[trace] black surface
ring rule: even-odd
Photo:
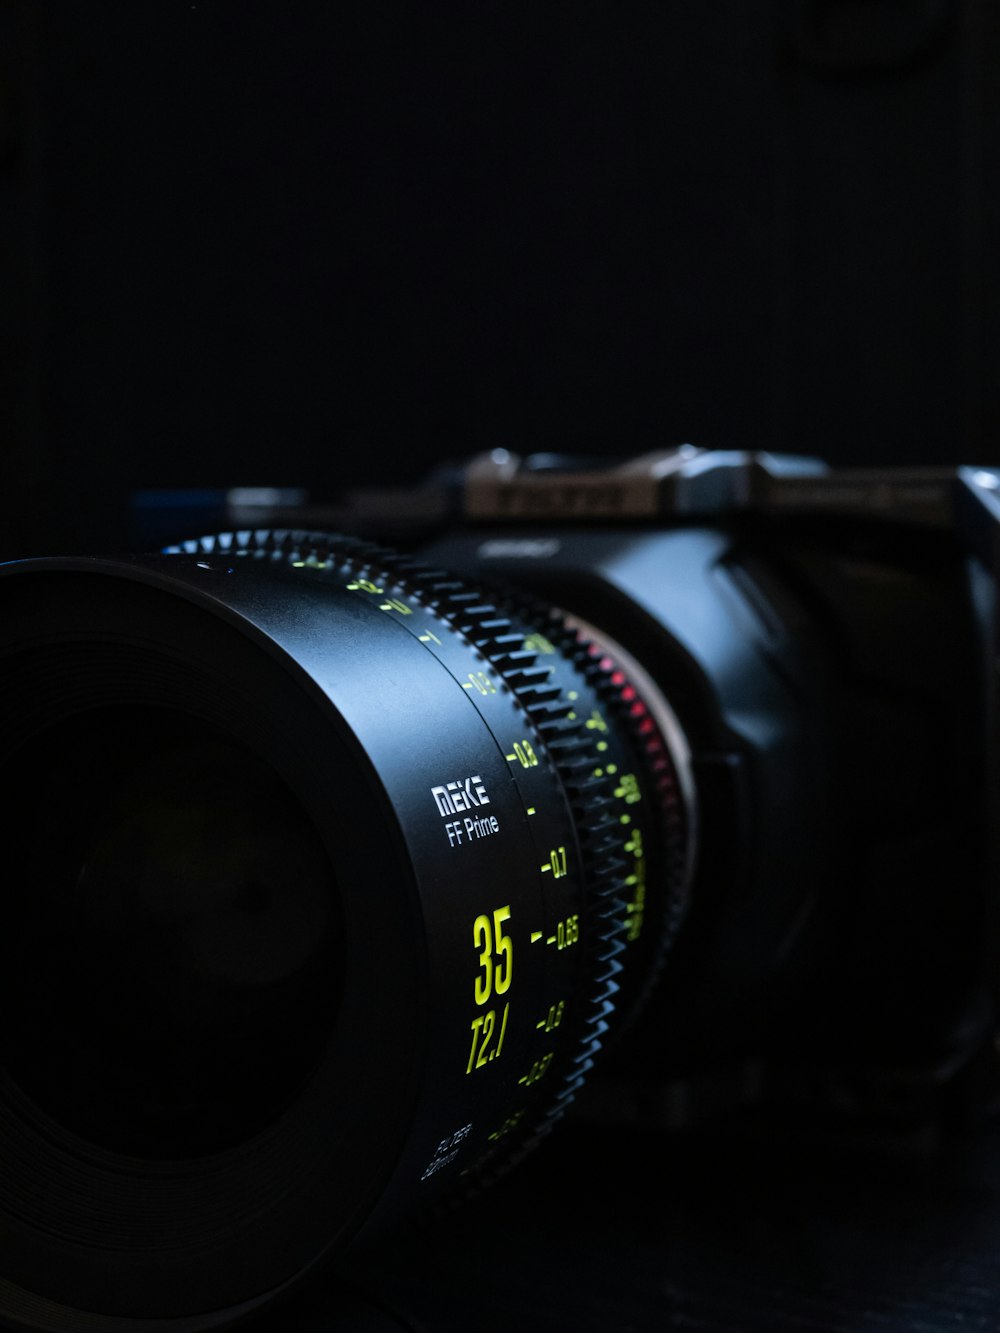
[[[330,1281],[262,1323],[258,1333],[369,1333],[506,1333],[542,1329],[571,1333],[652,1333],[667,1329],[728,1333],[942,1333],[946,1330],[1000,1328],[1000,1125],[971,1129],[928,1158],[895,1157],[868,1148],[790,1146],[765,1138],[678,1136],[565,1125],[520,1172],[447,1219],[421,1227],[360,1267],[347,1292]]]
[[[497,2],[470,6],[252,0],[10,0],[0,8],[0,430],[0,551],[120,547],[129,491],[150,486],[303,485],[324,493],[342,482],[414,478],[433,460],[491,446],[626,454],[676,443],[805,451],[843,462],[990,462],[996,447],[1000,272],[997,267],[1000,11],[992,0],[801,0]]]

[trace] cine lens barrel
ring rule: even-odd
[[[405,1218],[482,1187],[526,1154],[564,1114],[604,1047],[640,1008],[684,910],[693,847],[681,734],[654,685],[616,644],[511,590],[488,589],[352,537],[259,531],[206,538],[151,557],[22,561],[0,571],[0,717],[5,871],[0,944],[0,1321],[36,1333],[220,1328]]]

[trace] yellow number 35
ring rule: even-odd
[[[482,971],[475,981],[475,1002],[480,1005],[486,1004],[493,994],[502,995],[510,988],[513,963],[513,945],[510,936],[504,933],[503,923],[510,919],[511,913],[509,904],[493,910],[492,919],[484,914],[476,917],[473,927],[474,946],[479,952],[479,959]]]

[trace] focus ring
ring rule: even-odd
[[[536,1146],[563,1116],[594,1063],[611,1025],[627,927],[626,880],[629,869],[607,836],[608,808],[614,804],[614,784],[588,731],[562,686],[553,683],[553,668],[538,664],[546,651],[579,674],[578,664],[553,641],[571,635],[575,651],[584,649],[560,619],[549,620],[535,608],[528,608],[501,589],[487,596],[456,579],[443,596],[440,612],[487,658],[520,703],[542,741],[567,794],[580,850],[586,898],[586,956],[580,1019],[574,1044],[567,1054],[557,1089],[538,1117],[532,1130],[509,1150],[487,1175],[499,1175]],[[537,641],[530,647],[523,631],[514,631],[515,620],[527,624]]]

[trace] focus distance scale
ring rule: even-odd
[[[434,1204],[465,1197],[525,1155],[565,1112],[604,1044],[641,1008],[683,914],[694,855],[694,804],[683,735],[666,702],[624,648],[522,594],[471,583],[377,544],[312,532],[256,530],[212,536],[142,558],[25,561],[2,583],[4,696],[0,716],[7,771],[19,776],[8,806],[13,899],[3,954],[7,1010],[19,1015],[3,1039],[0,1111],[0,1316],[9,1327],[38,1331],[219,1328],[266,1304],[316,1265]]]

